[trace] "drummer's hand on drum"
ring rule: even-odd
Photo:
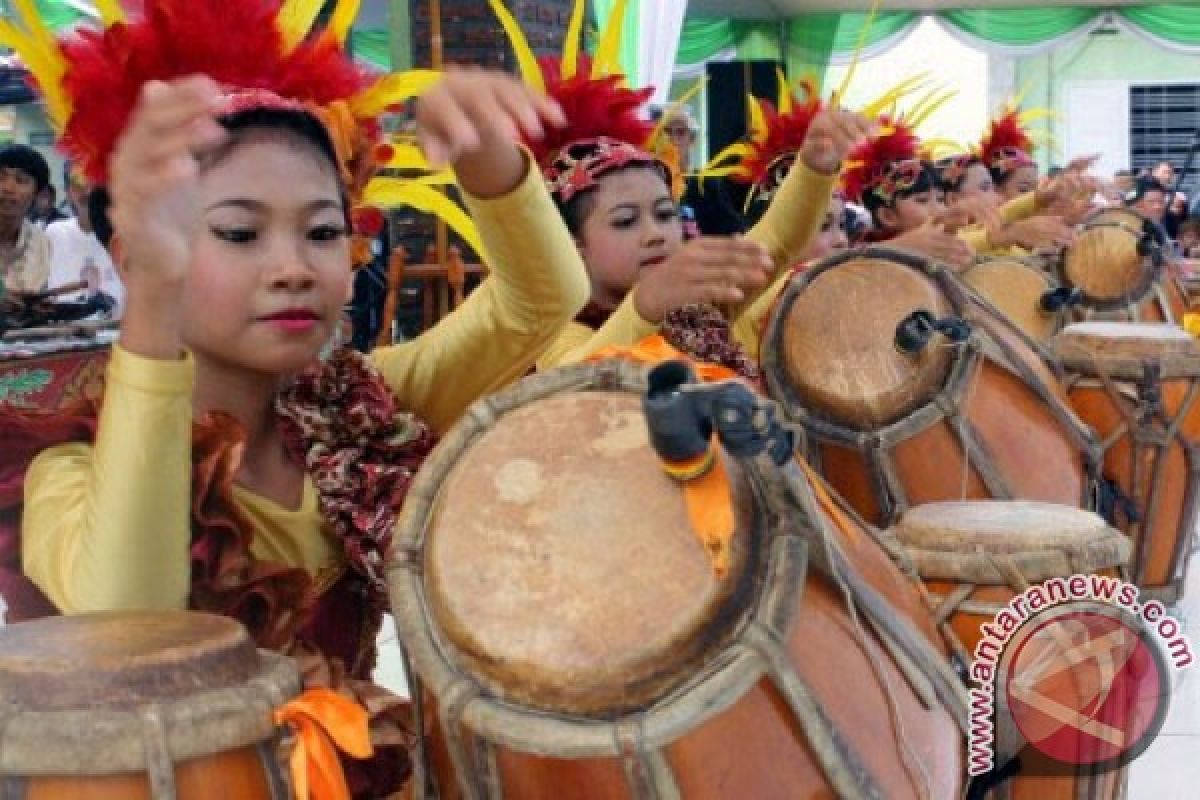
[[[767,284],[774,269],[774,265],[765,247],[754,241],[737,237],[701,237],[688,242],[663,262],[642,268],[634,290],[634,308],[644,320],[653,323],[661,322],[669,312],[686,305],[700,303],[719,305],[737,305],[747,297],[747,290],[760,289]]]
[[[952,216],[947,215],[942,224],[950,224],[965,215],[967,221],[956,224],[951,232],[968,225],[979,225],[989,229],[1001,226],[1003,222],[995,203],[990,199],[984,196],[969,196],[957,199],[949,211],[956,212]]]
[[[824,175],[837,174],[844,158],[856,145],[874,135],[878,128],[879,123],[856,112],[834,108],[826,108],[816,115],[809,126],[802,149],[802,160],[809,169]]]
[[[975,254],[971,247],[952,231],[961,226],[950,225],[938,215],[923,225],[889,240],[887,245],[913,252],[954,267],[965,268],[973,262]],[[952,224],[956,220],[948,220]]]
[[[1036,190],[1035,197],[1038,208],[1043,209],[1057,208],[1061,210],[1067,208],[1076,208],[1082,199],[1090,202],[1090,198],[1100,189],[1100,184],[1095,178],[1078,171],[1066,169],[1056,177],[1045,182],[1045,184]]]

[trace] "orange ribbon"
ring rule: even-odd
[[[275,724],[289,726],[297,737],[290,761],[294,797],[300,800],[349,800],[350,795],[338,755],[338,749],[355,758],[368,758],[373,751],[368,732],[368,713],[360,705],[330,689],[319,688],[308,691],[274,711]]]
[[[731,562],[731,544],[736,522],[729,479],[714,436],[708,451],[685,463],[663,461],[664,471],[681,483],[689,519],[693,531],[709,556],[716,576],[725,577]],[[692,366],[702,381],[713,382],[737,378],[737,373],[725,367],[691,360],[673,347],[660,335],[653,335],[630,347],[607,347],[596,353],[589,360],[594,361],[612,358],[622,358],[639,363],[653,364],[669,360],[685,360]]]

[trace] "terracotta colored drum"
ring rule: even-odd
[[[933,503],[909,510],[894,529],[897,537],[906,547],[937,605],[937,619],[971,654],[982,637],[980,626],[992,622],[1011,600],[1031,586],[1053,578],[1084,574],[1116,575],[1131,553],[1127,538],[1096,514],[1075,508],[1036,503],[986,502]],[[1117,798],[1126,778],[1124,769],[1098,775],[1078,774],[1034,775],[1029,770],[1018,774],[991,793],[992,800],[1064,800]],[[1009,754],[1024,746],[1024,742],[1013,742]],[[1028,752],[1021,754],[1026,766],[1033,761]]]
[[[1134,513],[1118,514],[1118,524],[1133,539],[1132,580],[1147,594],[1170,603],[1182,597],[1197,516],[1197,495],[1200,467],[1200,348],[1193,336],[1174,326],[1161,324],[1083,323],[1067,327],[1053,343],[1054,350],[1073,376],[1069,383],[1070,400],[1082,418],[1097,430],[1104,444],[1104,475],[1117,484]]]
[[[854,507],[875,525],[890,525],[913,504],[960,499],[1030,499],[1078,506],[1091,503],[1091,472],[1100,461],[1092,435],[1072,411],[1048,361],[1011,321],[998,314],[946,268],[908,253],[880,248],[869,248],[836,256],[793,278],[782,294],[768,322],[763,342],[763,369],[769,393],[807,433],[806,457]]]
[[[1062,255],[1058,271],[1062,285],[1081,290],[1083,311],[1077,317],[1127,321],[1170,322],[1178,323],[1187,304],[1176,282],[1169,278],[1165,260],[1166,241],[1162,232],[1154,223],[1132,209],[1112,208],[1098,211],[1086,220],[1073,243]]]
[[[952,671],[915,580],[899,570],[877,539],[794,463],[782,468],[727,459],[737,528],[730,571],[719,579],[690,525],[681,490],[664,472],[650,445],[640,402],[646,379],[640,366],[616,361],[543,373],[476,406],[426,463],[407,499],[388,571],[398,630],[436,715],[414,780],[418,797],[429,796],[425,778],[441,797],[608,800],[624,798],[958,797],[963,779],[963,687]],[[853,598],[858,620],[847,614],[847,597]],[[845,583],[829,577],[834,562]]]
[[[299,692],[299,677],[291,659],[257,650],[242,626],[227,618],[188,612],[106,612],[37,620],[0,629],[0,796],[30,800],[166,800],[283,800],[289,796],[276,761],[277,738],[271,712]]]
[[[1078,301],[1079,293],[1060,286],[1038,260],[1012,257],[983,258],[961,273],[962,281],[976,291],[999,312],[1013,322],[1026,336],[1037,342],[1046,342],[1066,324],[1072,307]]]

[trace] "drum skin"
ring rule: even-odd
[[[1046,342],[1064,326],[1067,311],[1047,312],[1041,306],[1042,298],[1056,287],[1056,283],[1045,270],[1023,260],[1011,257],[982,259],[962,273],[963,282],[983,296],[999,311],[1019,327],[1022,332],[1037,342]]]
[[[949,272],[897,251],[870,248],[831,259],[794,279],[781,296],[764,335],[763,366],[769,392],[806,431],[808,459],[858,512],[875,525],[890,525],[909,507],[936,501],[966,499],[1024,499],[1078,506],[1088,503],[1089,465],[1095,442],[1070,408],[1058,379],[1027,337],[1011,322],[986,307]],[[917,310],[964,320],[971,328],[971,341],[957,346],[936,333],[926,348],[917,354],[899,353],[894,342],[897,322]],[[839,378],[850,370],[838,366],[843,350],[857,350],[857,378]],[[886,386],[899,401],[888,404],[856,402],[855,396],[884,397],[877,387]],[[819,381],[838,387],[841,395],[832,399],[810,390]]]
[[[436,455],[442,470],[421,473],[398,532],[397,563],[423,565],[391,588],[396,618],[428,693],[429,768],[442,798],[461,798],[465,778],[446,731],[451,728],[506,798],[612,800],[637,797],[633,786],[656,770],[669,772],[681,798],[812,798],[832,796],[809,735],[774,679],[752,672],[745,684],[713,704],[689,705],[738,648],[754,598],[784,586],[800,591],[786,606],[790,621],[777,654],[799,678],[888,797],[917,797],[920,782],[905,764],[923,763],[931,797],[956,797],[961,788],[962,738],[953,716],[938,704],[926,710],[878,638],[847,616],[842,590],[810,563],[800,583],[785,582],[773,566],[779,525],[818,525],[838,548],[940,666],[947,654],[914,580],[899,570],[877,536],[853,522],[844,505],[816,483],[809,514],[792,512],[759,473],[725,457],[737,520],[730,573],[719,578],[690,526],[681,488],[666,476],[649,445],[633,365],[610,363],[538,375],[489,403],[487,415],[454,431]],[[618,732],[633,718],[653,732],[664,704],[678,702],[679,734],[651,748],[651,759],[584,755],[571,727],[611,726]],[[478,686],[481,699],[511,710],[516,721],[484,731],[463,720],[490,718],[486,713],[447,715],[451,699],[436,692],[444,668]],[[908,740],[893,732],[884,685],[890,685]],[[537,735],[548,722],[568,727],[564,735]],[[435,641],[440,666],[430,666]]]
[[[1197,516],[1197,487],[1190,474],[1197,469],[1194,452],[1200,444],[1200,405],[1195,396],[1200,378],[1200,346],[1191,335],[1171,325],[1107,323],[1083,323],[1067,327],[1054,342],[1054,348],[1074,376],[1069,393],[1070,401],[1081,417],[1098,432],[1103,442],[1117,436],[1104,454],[1104,472],[1136,506],[1142,520],[1122,517],[1120,527],[1134,539],[1134,553],[1131,564],[1133,580],[1148,594],[1170,603],[1182,597],[1189,547]],[[1139,388],[1149,367],[1159,376],[1148,389],[1161,399],[1161,412],[1146,423],[1137,412]],[[1136,446],[1131,431],[1140,429],[1151,441],[1162,438],[1167,447]],[[1162,435],[1174,421],[1174,435]]]
[[[0,782],[7,781],[26,800],[158,800],[168,795],[152,787],[172,781],[177,800],[283,800],[286,792],[275,754],[276,739],[270,709],[300,690],[295,665],[281,656],[257,652],[245,629],[229,618],[186,612],[100,612],[26,622],[0,629],[0,703],[17,710],[8,735],[0,762]],[[163,748],[165,762],[145,756],[145,740]],[[161,727],[146,728],[147,713],[161,719]]]

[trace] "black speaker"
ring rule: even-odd
[[[775,101],[779,90],[778,75],[784,66],[777,61],[755,60],[707,64],[707,141],[710,157],[745,136],[748,130],[748,94]],[[689,183],[683,202],[693,208],[698,226],[703,233],[711,235],[725,235],[744,232],[750,223],[743,214],[747,187],[725,179],[707,179],[701,185],[693,178]]]
[[[748,126],[747,94],[775,102],[779,91],[778,75],[784,67],[783,63],[767,60],[752,60],[711,63],[707,65],[707,113],[709,154],[715,154],[746,134]]]

